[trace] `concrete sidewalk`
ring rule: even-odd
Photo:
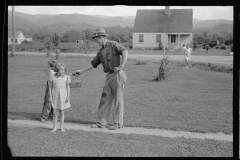
[[[200,133],[184,131],[175,131],[160,129],[149,129],[134,127],[125,127],[121,129],[117,130],[110,130],[106,128],[91,128],[90,125],[71,123],[67,123],[63,124],[65,125],[66,132],[68,132],[68,130],[78,130],[94,132],[105,132],[117,134],[138,134],[156,136],[166,137],[173,138],[178,138],[182,137],[184,138],[203,139],[207,139],[223,141],[228,141],[232,142],[233,140],[233,134],[227,135],[229,134],[217,133]],[[48,128],[50,133],[53,126],[52,122],[41,123],[40,121],[26,120],[12,120],[8,119],[8,127],[12,126],[31,127],[41,127]],[[61,130],[57,130],[58,133]],[[58,126],[60,125],[58,122]]]

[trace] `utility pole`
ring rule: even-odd
[[[15,55],[15,15],[14,6],[12,6],[12,49],[11,56],[14,57]]]

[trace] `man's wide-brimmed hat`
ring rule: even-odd
[[[107,34],[106,34],[104,29],[102,28],[98,28],[100,29],[96,29],[92,37],[94,39],[96,37],[103,36],[107,36]]]

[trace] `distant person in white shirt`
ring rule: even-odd
[[[185,44],[183,44],[182,47],[182,52],[184,53],[186,48]]]
[[[192,48],[189,48],[189,44],[187,44],[186,47],[183,52],[184,52],[184,55],[186,63],[186,68],[188,68],[189,63],[191,56]]]

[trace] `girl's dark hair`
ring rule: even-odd
[[[57,63],[55,63],[54,68],[53,68],[55,72],[59,72],[60,67],[60,63],[59,65],[60,62]]]
[[[54,70],[55,67],[57,63],[60,63],[56,60],[49,60],[48,62],[48,66],[49,66]]]

